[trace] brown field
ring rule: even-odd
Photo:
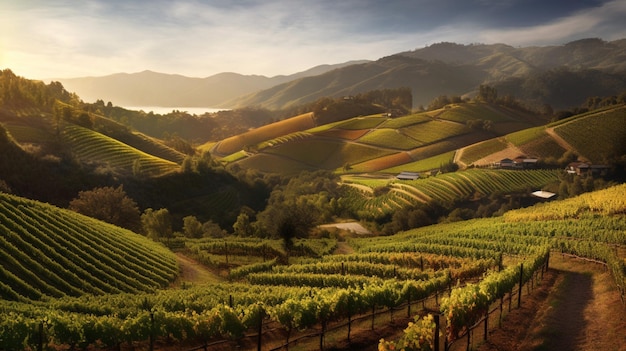
[[[364,172],[373,172],[389,168],[411,162],[413,161],[407,152],[403,152],[397,153],[385,156],[375,159],[363,162],[352,166],[351,171]]]
[[[225,156],[241,150],[248,146],[252,146],[264,141],[276,138],[281,136],[315,127],[315,122],[313,117],[313,113],[307,113],[301,115],[277,122],[251,130],[245,133],[222,140],[215,145],[213,152],[221,156]]]

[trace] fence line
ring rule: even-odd
[[[456,339],[448,343],[447,336],[444,335],[445,340],[444,351],[461,350],[461,342],[466,338],[465,350],[469,351],[480,343],[488,340],[488,334],[490,330],[494,330],[501,327],[504,310],[505,301],[508,301],[508,310],[507,314],[513,310],[512,304],[513,300],[516,296],[518,301],[517,308],[521,308],[521,299],[523,292],[523,287],[526,286],[526,296],[530,295],[535,288],[535,283],[543,282],[543,275],[548,269],[548,261],[532,273],[532,278],[521,286],[519,284],[512,288],[510,292],[491,305],[487,310],[484,316],[473,325],[467,328],[467,330]],[[493,314],[500,312],[495,323]],[[480,331],[476,332],[477,328]],[[480,333],[477,335],[474,333]]]

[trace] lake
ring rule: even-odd
[[[205,113],[212,113],[220,111],[229,110],[231,109],[222,108],[200,107],[174,107],[152,106],[121,106],[124,108],[130,110],[135,110],[137,111],[142,110],[147,113],[152,112],[156,114],[166,114],[170,113],[174,110],[182,111],[194,115],[201,115]]]

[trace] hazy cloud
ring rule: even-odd
[[[4,33],[0,43],[0,67],[13,69],[16,73],[30,78],[67,77],[141,71],[146,69],[202,77],[225,71],[263,75],[290,74],[320,64],[342,62],[355,59],[373,59],[443,41],[463,43],[482,42],[486,43],[503,42],[514,45],[550,45],[587,37],[614,39],[626,36],[624,20],[626,2],[622,0],[606,1],[591,0],[557,1],[533,0],[412,0],[343,0],[298,1],[290,0],[212,0],[156,1],[88,0],[84,1],[60,0],[25,0],[0,3],[0,29]]]

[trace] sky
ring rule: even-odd
[[[29,79],[64,78],[107,75],[120,72],[131,73],[147,70],[193,77],[206,77],[223,72],[271,76],[293,74],[321,64],[333,64],[362,59],[374,60],[397,53],[417,49],[440,42],[453,42],[461,44],[482,43],[486,44],[503,43],[515,46],[536,46],[559,45],[578,39],[596,37],[608,41],[626,38],[626,0],[306,0],[0,0],[0,69],[10,69],[15,73]]]

